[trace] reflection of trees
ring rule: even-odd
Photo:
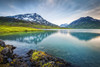
[[[36,44],[40,42],[45,38],[54,33],[54,31],[44,31],[46,32],[42,32],[30,33],[21,34],[19,35],[20,34],[16,35],[12,35],[4,36],[0,36],[0,39],[5,40],[14,40],[20,42],[31,43],[35,43]]]
[[[91,33],[79,32],[71,32],[70,34],[75,37],[79,39],[79,40],[83,40],[87,41],[97,37],[100,36],[100,34],[96,33]]]

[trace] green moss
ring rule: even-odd
[[[0,53],[4,48],[5,47],[0,46]]]
[[[16,61],[16,59],[12,59],[14,60],[9,63],[14,64]]]
[[[3,56],[1,55],[1,51],[5,48],[1,46],[0,47],[0,63],[4,62],[3,61]]]
[[[58,61],[58,62],[55,63],[57,64],[64,64]]]
[[[33,52],[31,60],[36,61],[38,61],[44,57],[48,55],[44,52],[40,51],[36,51],[34,52]]]
[[[58,66],[64,64],[62,63],[58,61],[58,62],[55,63],[51,62],[46,63],[41,66],[42,67],[60,67]]]
[[[0,64],[0,67],[11,67],[9,63],[5,64]]]
[[[54,66],[50,63],[47,63],[42,66],[43,67],[52,67]]]
[[[42,67],[59,67],[55,65],[50,62],[43,64]]]
[[[0,53],[0,63],[4,62],[3,61],[3,57]]]

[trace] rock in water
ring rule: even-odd
[[[5,44],[1,39],[0,41],[0,67],[68,67],[71,65],[69,63],[59,58],[57,58],[46,53],[42,51],[32,50],[30,50],[27,54],[27,56],[26,56],[22,57],[24,56],[20,57],[17,55],[13,53],[13,50],[17,47],[15,47],[11,45],[5,45]]]
[[[30,52],[33,53],[31,55],[30,59],[34,66],[34,63],[36,67],[68,67],[70,64],[67,62],[59,58],[54,57],[46,53],[41,51],[33,50],[34,51],[32,52],[32,50],[28,52]]]
[[[4,43],[1,39],[0,41],[0,46],[5,47],[5,41]]]

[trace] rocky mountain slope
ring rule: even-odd
[[[11,16],[7,16],[7,17],[16,19],[21,20],[32,22],[35,22],[39,24],[50,26],[58,26],[44,19],[43,17],[36,13],[31,13],[29,14],[22,14]]]

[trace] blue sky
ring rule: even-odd
[[[68,23],[68,24],[77,19],[81,17],[90,16],[97,19],[100,19],[100,0],[0,0],[0,16],[6,16],[20,14],[33,13],[37,13],[43,17],[45,19],[55,24],[59,25],[64,23]]]

